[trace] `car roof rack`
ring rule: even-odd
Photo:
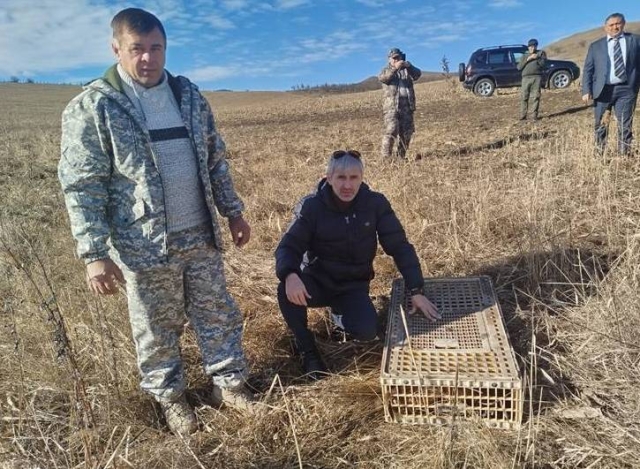
[[[486,47],[478,49],[478,51],[482,51],[495,50],[505,49],[517,47],[522,47],[527,48],[527,46],[523,44],[514,44],[510,45],[506,45],[494,46]]]

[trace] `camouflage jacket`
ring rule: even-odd
[[[383,112],[398,111],[398,86],[400,79],[400,74],[406,73],[406,79],[408,90],[410,108],[413,112],[416,108],[416,103],[414,91],[413,82],[419,79],[421,75],[421,70],[412,65],[405,69],[397,70],[388,64],[380,73],[377,77],[383,86]]]
[[[58,171],[70,220],[72,232],[77,244],[77,255],[87,263],[109,257],[115,258],[133,271],[159,265],[167,260],[167,235],[163,185],[152,148],[150,135],[143,116],[124,93],[122,83],[114,65],[106,73],[104,77],[88,84],[83,92],[71,101],[62,114],[61,156]],[[216,210],[224,217],[232,218],[241,214],[244,206],[234,189],[225,154],[225,144],[217,132],[210,106],[194,84],[184,77],[174,77],[167,73],[169,84],[179,105],[184,123],[194,148],[207,206],[211,216],[215,246],[220,249],[222,241]]]
[[[523,54],[519,61],[517,65],[517,69],[521,72],[522,76],[543,75],[545,67],[547,58],[546,53],[542,50],[536,50],[537,58],[534,60],[527,60],[532,54],[528,51]]]

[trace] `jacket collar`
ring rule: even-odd
[[[85,88],[95,90],[114,100],[127,110],[128,113],[138,122],[141,127],[146,129],[144,116],[139,112],[127,96],[124,90],[123,82],[117,70],[117,66],[115,64],[107,69],[103,77],[94,80],[86,85]],[[168,72],[166,72],[169,85],[173,93],[178,104],[182,109],[182,87],[180,77],[174,77]]]
[[[124,88],[122,80],[117,70],[117,64],[114,64],[106,70],[102,79],[117,92],[124,94]],[[182,93],[182,89],[180,85],[179,79],[175,77],[166,71],[167,80],[177,102],[181,104]]]

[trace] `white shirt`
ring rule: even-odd
[[[609,61],[609,73],[607,79],[607,84],[618,84],[624,82],[620,78],[615,75],[614,62],[614,37],[607,35],[607,42]],[[626,67],[627,46],[626,39],[623,33],[618,36],[621,48],[623,60]]]

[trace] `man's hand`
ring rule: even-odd
[[[529,60],[533,60],[538,58],[538,54],[537,53],[533,53],[529,55],[527,59],[529,62]]]
[[[401,70],[399,69],[405,68],[405,61],[401,60],[396,60],[393,65],[396,70]]]
[[[93,293],[103,295],[111,295],[118,292],[118,284],[125,285],[125,280],[121,270],[112,260],[107,258],[89,263],[86,267],[86,279],[88,287]]]
[[[588,103],[592,98],[591,94],[589,93],[588,93],[582,96],[582,98],[583,102]]]
[[[236,246],[240,248],[249,242],[250,237],[251,229],[249,225],[244,219],[241,214],[240,216],[234,218],[229,220],[229,226],[232,236],[233,242]]]
[[[307,306],[307,299],[310,299],[311,297],[307,291],[304,284],[297,273],[291,273],[286,277],[285,282],[285,287],[286,295],[289,301],[294,304],[302,306]]]
[[[442,318],[436,307],[423,295],[418,294],[411,297],[413,307],[409,314],[413,314],[419,310],[424,314],[426,318],[433,322],[434,322]]]

